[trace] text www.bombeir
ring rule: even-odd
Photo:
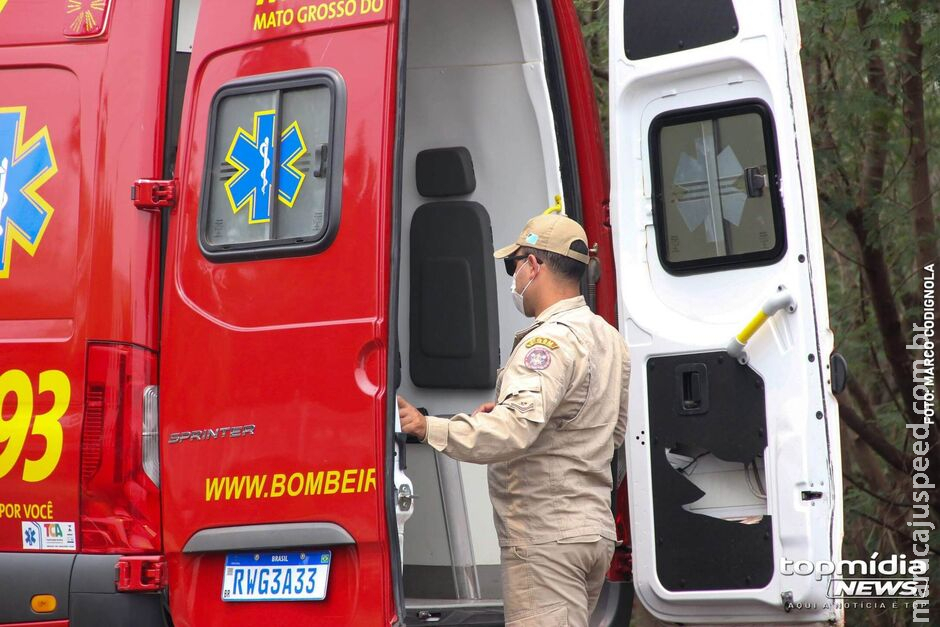
[[[376,468],[349,468],[341,470],[327,470],[287,473],[259,474],[212,477],[205,479],[205,501],[294,497],[372,492],[376,487]]]

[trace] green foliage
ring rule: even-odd
[[[580,19],[585,46],[591,67],[604,135],[606,143],[608,137],[609,121],[607,67],[608,69],[608,0],[573,0]]]
[[[853,211],[861,214],[865,242],[885,260],[881,270],[890,286],[890,304],[898,313],[903,337],[910,337],[910,324],[919,318],[920,269],[916,256],[918,238],[929,238],[936,248],[936,232],[920,233],[914,227],[914,201],[911,195],[912,147],[916,141],[927,144],[931,181],[938,181],[937,129],[940,113],[937,97],[940,39],[934,30],[939,15],[936,3],[885,1],[870,4],[844,0],[800,0],[799,5],[804,45],[803,64],[809,103],[825,236],[831,325],[840,351],[846,356],[858,385],[847,401],[898,450],[911,454],[905,428],[907,413],[900,388],[912,383],[893,377],[886,348],[890,344],[875,318],[876,299],[862,265],[871,266],[873,256],[862,249],[858,229],[850,228],[846,218]],[[910,512],[910,479],[890,467],[847,431],[842,465],[845,475],[846,557],[864,557],[877,550],[883,555],[903,552],[910,546],[904,523]],[[918,137],[906,115],[904,81],[916,69],[908,63],[903,30],[914,20],[922,29],[924,93],[926,132]],[[903,607],[882,612],[848,610],[847,624],[905,625],[911,613]],[[883,150],[883,180],[873,179],[866,167],[878,162],[878,149]],[[883,72],[883,85],[873,78],[872,67]]]

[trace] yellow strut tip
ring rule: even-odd
[[[544,211],[542,215],[549,215],[553,213],[562,213],[561,195],[554,195],[555,205],[551,206]]]

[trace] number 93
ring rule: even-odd
[[[46,447],[39,459],[25,459],[22,480],[29,482],[41,482],[55,470],[61,456],[63,443],[63,431],[60,421],[69,406],[71,394],[70,381],[64,372],[56,370],[43,371],[38,376],[37,396],[50,391],[53,396],[52,406],[48,411],[34,416],[34,397],[32,383],[26,373],[20,370],[9,370],[0,375],[0,408],[5,407],[9,395],[15,396],[15,409],[8,419],[0,416],[0,479],[8,474],[20,457],[32,424],[31,434],[45,438]]]

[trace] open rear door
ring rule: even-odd
[[[178,164],[180,203],[172,215],[167,259],[160,403],[166,550],[170,566],[170,603],[175,626],[272,624],[379,625],[394,619],[390,538],[385,505],[386,379],[390,209],[395,112],[396,5],[380,0],[338,2],[201,0],[184,108]]]
[[[623,321],[633,360],[629,436],[629,478],[636,592],[646,607],[660,618],[690,624],[842,622],[841,611],[826,597],[830,577],[798,575],[785,561],[822,562],[839,558],[842,528],[838,415],[830,384],[831,333],[829,329],[820,228],[807,114],[798,53],[800,43],[795,1],[768,0],[614,0],[610,13],[610,67],[612,210]]]

